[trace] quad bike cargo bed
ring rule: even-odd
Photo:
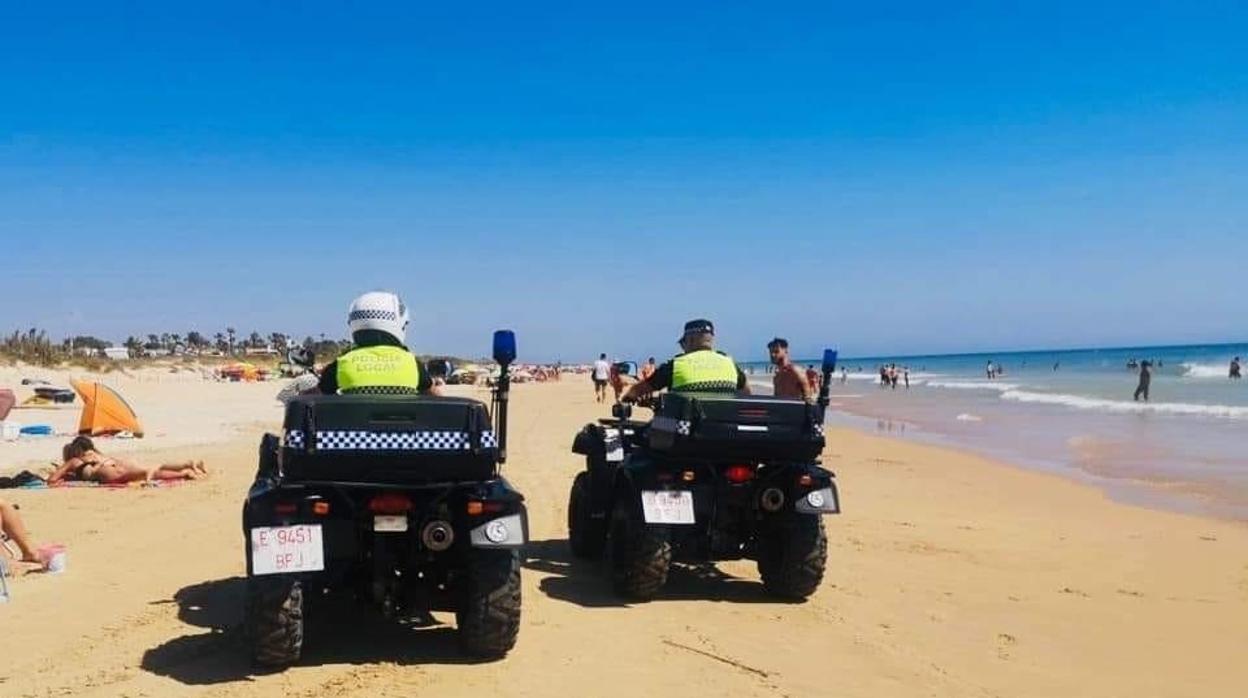
[[[708,393],[667,393],[661,397],[648,432],[649,447],[655,451],[671,455],[711,458],[755,458],[761,460],[816,460],[826,444],[818,406],[803,401],[765,396],[742,396]]]
[[[481,402],[464,398],[421,396],[334,395],[330,396],[305,396],[294,399],[287,405],[280,457],[280,470],[286,481],[331,480],[367,483],[412,484],[481,480],[493,477],[497,473],[498,447],[487,410]]]

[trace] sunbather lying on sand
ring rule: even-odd
[[[48,478],[48,483],[53,484],[68,479],[98,482],[104,484],[120,484],[153,480],[200,480],[208,474],[201,461],[163,464],[151,472],[126,459],[106,456],[97,451],[91,439],[80,435],[63,448],[64,461]]]
[[[25,527],[15,506],[0,498],[0,529],[17,547],[20,553],[20,561],[24,562],[41,564],[42,561]],[[7,545],[0,545],[0,555],[9,556],[10,552]]]

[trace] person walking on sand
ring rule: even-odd
[[[599,358],[593,364],[591,375],[595,391],[596,401],[600,403],[606,399],[606,390],[610,379],[611,367],[608,361],[606,353],[601,353]]]
[[[1151,380],[1150,362],[1146,360],[1139,363],[1139,381],[1133,399],[1138,402],[1142,396],[1145,402],[1149,402],[1149,395]]]
[[[776,369],[773,378],[773,394],[777,397],[806,400],[811,400],[813,393],[811,387],[803,371],[793,363],[790,357],[788,343],[785,339],[777,337],[769,342],[767,346],[771,363]]]
[[[158,480],[198,480],[208,476],[202,461],[191,461],[163,464],[150,471],[126,459],[106,456],[97,451],[91,438],[79,435],[63,448],[63,461],[47,479],[48,484],[56,484],[69,479],[97,482],[103,484],[122,484]]]
[[[903,369],[904,387],[908,390],[910,386],[910,372],[908,366],[904,366]]]

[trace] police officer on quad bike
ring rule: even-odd
[[[727,354],[714,350],[714,327],[711,321],[704,319],[696,319],[685,323],[684,332],[678,343],[684,351],[658,367],[651,376],[631,386],[620,399],[624,402],[634,402],[664,388],[674,391],[697,392],[750,393],[746,375]]]
[[[323,394],[441,394],[440,387],[433,382],[430,372],[404,345],[409,318],[407,307],[396,293],[375,290],[357,297],[350,306],[348,321],[354,344],[353,348],[326,366],[321,375],[317,390]]]
[[[705,318],[687,322],[680,342],[683,352],[657,368],[652,376],[632,386],[621,398],[624,403],[639,402],[660,389],[669,391],[653,402],[654,417],[646,422],[632,420],[628,405],[615,406],[612,417],[586,425],[574,439],[572,452],[585,456],[587,466],[573,480],[568,505],[569,545],[574,556],[585,559],[609,558],[613,586],[618,594],[635,601],[653,598],[666,583],[672,562],[704,564],[722,560],[756,560],[764,587],[775,596],[799,601],[814,593],[823,578],[828,546],[821,516],[840,512],[834,475],[821,467],[819,458],[825,444],[822,425],[825,397],[816,405],[799,400],[749,395],[747,378],[730,357],[714,349],[714,326]],[[834,352],[825,352],[825,376],[834,369]]]

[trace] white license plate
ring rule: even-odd
[[[374,515],[373,530],[376,532],[406,532],[408,529],[408,518],[404,515]]]
[[[258,527],[250,530],[252,557],[252,574],[257,575],[318,571],[324,570],[324,559],[322,529],[321,525],[292,525],[275,527]]]
[[[694,514],[693,495],[692,491],[641,491],[643,514],[646,523],[655,524],[679,524],[686,525],[695,523]]]

